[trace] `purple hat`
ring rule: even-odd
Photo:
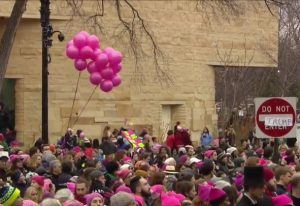
[[[182,155],[179,159],[179,164],[181,165],[185,165],[188,159],[188,156],[186,155]]]
[[[126,186],[122,185],[120,186],[116,189],[116,193],[121,192],[125,192],[131,194],[132,192],[130,188]]]
[[[213,187],[211,185],[205,184],[200,184],[198,187],[198,196],[200,199],[201,200],[205,202],[208,202],[209,200],[209,198],[210,192]]]
[[[85,195],[86,203],[87,205],[91,205],[89,204],[94,200],[92,199],[98,198],[102,199],[104,202],[104,198],[98,193],[92,192],[94,193],[92,193]]]
[[[224,201],[226,199],[227,195],[222,189],[219,189],[214,187],[214,188],[211,189],[209,195],[209,201],[211,205],[218,205]]]
[[[288,195],[282,194],[284,195],[275,196],[277,197],[272,197],[272,199],[274,206],[282,206],[293,205],[293,203],[292,199],[287,196]]]

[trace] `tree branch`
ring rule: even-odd
[[[1,94],[3,82],[5,75],[10,55],[17,30],[20,22],[22,18],[22,16],[26,9],[27,0],[16,0],[9,19],[4,32],[1,39],[0,46],[0,92]]]

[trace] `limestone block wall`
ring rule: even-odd
[[[97,89],[88,105],[75,125],[73,124],[94,88],[88,81],[87,72],[81,75],[71,120],[69,120],[78,74],[73,67],[72,62],[65,57],[65,48],[66,42],[60,43],[54,38],[54,47],[50,49],[52,60],[49,69],[49,133],[52,142],[56,141],[59,136],[63,135],[69,124],[75,129],[83,129],[88,137],[95,138],[101,136],[104,126],[108,124],[114,127],[119,127],[125,124],[136,129],[147,128],[152,131],[153,135],[163,138],[166,130],[173,127],[176,121],[181,121],[183,125],[191,130],[193,140],[197,141],[204,126],[207,126],[215,135],[217,130],[216,126],[217,118],[215,108],[215,86],[213,65],[222,65],[217,56],[217,48],[224,53],[233,47],[233,55],[244,55],[245,49],[245,38],[247,52],[254,52],[254,57],[251,66],[270,67],[277,66],[266,56],[266,51],[277,57],[278,25],[278,19],[270,14],[265,7],[253,7],[253,1],[243,1],[247,6],[244,15],[237,17],[231,17],[230,21],[217,19],[212,16],[208,25],[202,14],[195,10],[195,1],[154,1],[132,1],[151,30],[161,50],[165,54],[168,64],[162,64],[163,68],[168,69],[175,83],[169,87],[161,87],[155,76],[151,55],[143,59],[143,66],[145,78],[142,82],[137,83],[130,81],[134,73],[135,63],[126,36],[121,37],[114,35],[122,29],[113,4],[108,1],[106,9],[107,14],[103,20],[104,34],[97,34],[101,39],[103,47],[112,46],[124,53],[124,64],[122,72],[123,82],[121,86],[110,93],[106,94]],[[39,1],[29,1],[27,9],[17,34],[9,64],[6,77],[16,79],[16,127],[19,139],[30,145],[41,135],[41,30],[39,20]],[[78,31],[85,30],[93,32],[81,19],[76,17],[70,22],[68,8],[63,6],[63,1],[52,1],[52,22],[54,29],[62,31],[69,41]],[[7,17],[12,7],[12,1],[4,0],[0,4],[0,16],[6,17],[0,20],[0,33],[7,21]],[[163,124],[163,105],[169,105],[171,113],[168,128]],[[84,1],[85,15],[92,14],[94,9],[93,1]],[[151,54],[151,47],[147,38],[142,38],[142,44],[146,53]],[[124,15],[129,19],[131,14],[130,10],[125,10]]]

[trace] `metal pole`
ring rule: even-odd
[[[41,20],[42,34],[42,137],[43,143],[47,144],[49,142],[48,135],[48,74],[49,52],[49,47],[51,47],[51,43],[52,43],[50,39],[51,35],[51,31],[49,36],[49,30],[51,30],[50,22],[50,0],[40,0],[41,4],[40,13],[41,17],[40,22]]]

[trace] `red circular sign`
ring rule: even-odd
[[[272,98],[262,103],[259,107],[256,113],[256,124],[259,128],[266,136],[275,137],[281,137],[287,135],[293,128],[295,124],[296,120],[295,110],[291,104],[285,100],[280,98]]]

